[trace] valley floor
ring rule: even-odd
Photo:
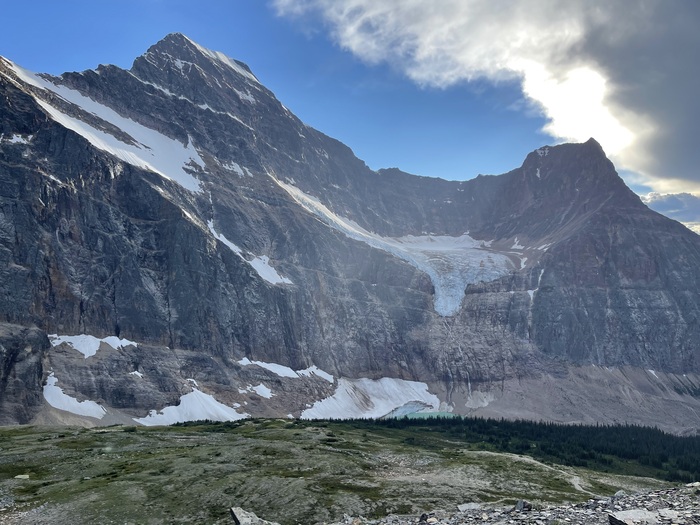
[[[297,523],[337,522],[347,515],[388,520],[389,515],[419,516],[433,511],[439,521],[465,503],[479,506],[475,518],[516,517],[502,513],[523,499],[540,508],[565,502],[582,504],[581,509],[594,511],[589,500],[600,502],[621,490],[631,493],[669,488],[668,482],[543,463],[529,457],[478,450],[430,427],[401,429],[350,423],[290,420],[247,420],[221,424],[193,424],[171,427],[112,427],[93,429],[66,427],[7,427],[0,430],[0,524],[145,523],[232,523],[229,508],[240,507],[270,521],[289,525]]]

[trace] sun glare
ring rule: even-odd
[[[587,66],[578,67],[569,71],[561,77],[557,77],[540,64],[524,60],[520,66],[523,76],[523,93],[538,104],[550,121],[542,129],[551,136],[580,142],[594,136],[602,145],[608,154],[615,155],[631,145],[635,135],[615,118],[606,104],[606,80],[601,74]]]

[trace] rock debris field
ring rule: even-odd
[[[392,515],[379,519],[345,516],[344,520],[330,525],[406,525],[410,524],[441,525],[459,525],[477,523],[500,525],[520,524],[553,525],[651,525],[673,524],[680,525],[700,524],[700,481],[678,488],[652,491],[629,495],[621,491],[612,497],[590,499],[584,503],[555,506],[536,506],[521,500],[515,506],[499,507],[470,503],[460,505],[458,512],[436,511],[413,516],[402,516]],[[231,508],[231,515],[236,525],[275,525],[239,508]]]

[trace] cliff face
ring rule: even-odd
[[[456,182],[418,177],[395,170],[370,171],[347,147],[300,122],[243,65],[174,33],[149,49],[128,71],[111,66],[55,77],[35,75],[0,59],[0,319],[7,324],[8,349],[30,340],[31,353],[4,350],[0,410],[6,421],[24,422],[43,412],[40,387],[53,375],[65,395],[102,404],[109,420],[127,420],[176,403],[196,391],[244,414],[299,416],[314,402],[346,388],[357,394],[358,406],[377,406],[376,393],[362,381],[383,378],[427,383],[444,407],[463,412],[495,406],[515,391],[509,385],[555,376],[577,388],[570,371],[589,366],[644,369],[694,378],[700,344],[700,238],[679,224],[649,210],[624,184],[596,141],[540,148],[509,174]],[[90,356],[78,351],[82,343],[52,337],[52,346],[38,343],[46,335],[107,337]],[[695,382],[659,389],[675,393],[681,405],[695,406]],[[538,411],[560,421],[570,419],[553,399]],[[10,407],[24,397],[32,400],[25,415]]]
[[[22,424],[29,423],[43,402],[42,391],[43,376],[42,357],[49,346],[49,342],[45,334],[38,329],[6,324],[1,324],[0,329],[0,425],[18,423]]]

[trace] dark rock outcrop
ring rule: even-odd
[[[38,412],[43,403],[42,388],[43,378],[43,360],[50,343],[44,333],[37,329],[7,324],[0,324],[0,425],[20,423],[24,424],[29,423]]]

